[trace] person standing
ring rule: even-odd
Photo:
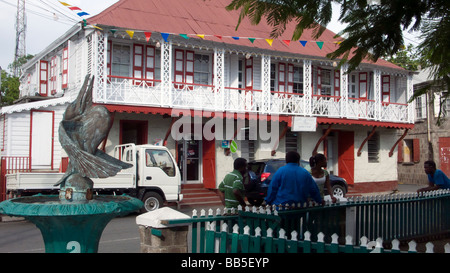
[[[445,174],[445,173],[438,169],[436,169],[436,165],[435,162],[430,160],[431,161],[426,161],[424,164],[424,170],[428,177],[429,186],[427,187],[421,188],[417,190],[418,194],[420,192],[424,192],[436,190],[441,189],[450,189],[450,180]]]
[[[327,166],[327,160],[325,156],[323,154],[317,153],[317,154],[311,157],[309,161],[310,163],[311,169],[311,173],[313,180],[317,183],[322,198],[324,198],[324,189],[326,188],[330,196],[333,203],[335,203],[336,199],[333,195],[333,193],[331,187],[329,175],[328,171],[325,169]]]
[[[245,187],[244,189],[243,178],[247,171],[247,160],[243,158],[236,158],[233,164],[234,170],[226,175],[221,183],[220,183],[218,188],[219,190],[218,192],[222,202],[226,208],[237,208],[240,204],[244,210],[246,204],[244,199]]]
[[[309,196],[318,203],[322,204],[322,199],[317,185],[312,178],[309,172],[299,165],[300,160],[300,156],[296,151],[291,151],[286,154],[286,165],[278,169],[275,173],[269,186],[267,195],[265,199],[266,203],[270,205],[276,205],[295,204],[299,203],[303,204],[308,201]]]

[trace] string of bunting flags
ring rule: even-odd
[[[208,36],[212,36],[217,38],[221,40],[224,38],[228,38],[236,40],[248,40],[253,44],[255,40],[265,40],[271,47],[275,39],[262,38],[248,37],[228,36],[220,35],[198,34],[182,34],[168,33],[160,32],[161,35],[165,42],[168,42],[169,35],[177,35],[187,40],[193,37],[198,37],[204,39]],[[67,7],[74,12],[83,19],[84,26],[88,26],[88,23],[84,17],[90,14],[82,10],[78,7],[70,5],[66,2],[58,1],[63,5]],[[325,42],[328,42],[340,45],[341,41],[315,41],[299,40],[298,42],[305,48],[308,42],[315,43],[319,49],[322,49]],[[143,32],[145,36],[146,41],[149,42],[152,32],[146,31],[124,30],[128,35],[132,39],[133,39],[135,32]],[[283,43],[288,46],[291,44],[292,40],[279,40]],[[119,30],[117,29],[110,29],[110,33],[114,34]],[[94,25],[90,25],[93,27],[102,30],[104,29]]]
[[[174,35],[179,36],[187,40],[193,37],[198,37],[205,40],[205,37],[215,37],[221,40],[225,38],[229,38],[235,40],[248,40],[253,44],[255,40],[265,40],[271,47],[273,43],[276,39],[261,38],[249,37],[228,36],[220,35],[198,34],[182,34],[168,33],[160,32],[161,35],[165,42],[168,42],[169,35]],[[310,42],[315,43],[319,49],[322,49],[325,42],[328,42],[340,45],[341,41],[316,41],[300,40],[298,41],[304,48]],[[149,42],[153,32],[147,31],[124,30],[132,40],[136,32],[144,33],[146,41]],[[292,41],[292,40],[279,40],[283,43],[289,47]],[[111,29],[109,30],[112,34],[116,34],[118,29]]]

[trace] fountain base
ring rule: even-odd
[[[92,200],[86,201],[68,201],[60,200],[58,195],[35,195],[35,196],[15,198],[0,203],[0,213],[5,215],[23,217],[36,225],[42,233],[45,245],[45,249],[47,253],[67,253],[71,252],[88,253],[97,253],[101,235],[107,224],[114,218],[118,216],[123,216],[140,209],[143,205],[141,201],[126,195],[118,196],[94,196]]]

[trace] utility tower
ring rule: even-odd
[[[14,76],[20,76],[20,67],[18,63],[19,58],[26,55],[26,23],[25,4],[25,0],[17,0],[17,4],[16,27],[16,41],[15,50],[14,65],[13,72]]]

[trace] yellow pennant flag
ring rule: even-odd
[[[71,6],[71,5],[61,1],[59,1],[62,5],[67,6]]]
[[[134,31],[130,30],[126,30],[126,32],[130,37],[132,39],[134,35]]]
[[[265,39],[267,43],[271,46],[272,46],[273,40],[274,39]]]
[[[197,34],[195,35],[201,38],[204,39],[205,35],[203,34]]]

